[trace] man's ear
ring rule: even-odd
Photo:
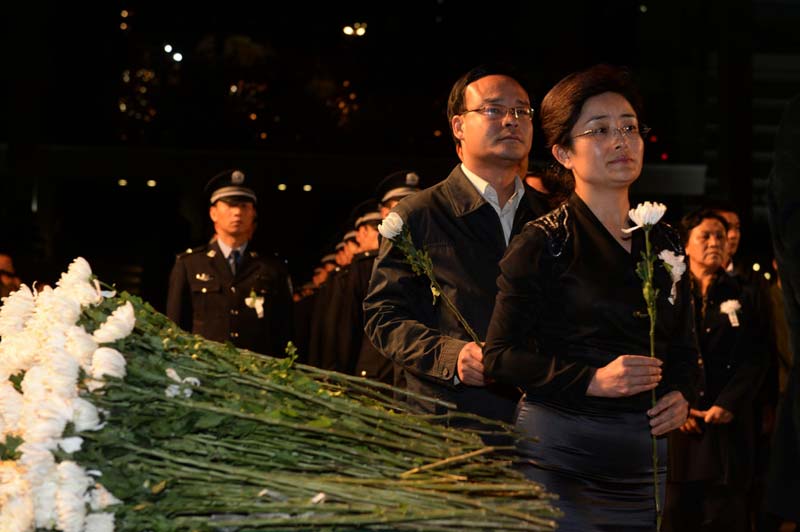
[[[573,165],[571,157],[570,151],[562,146],[557,144],[552,146],[551,151],[555,159],[563,166],[568,169],[572,169]]]
[[[215,222],[217,221],[218,213],[217,214],[217,209],[215,205],[213,205],[209,207],[209,215],[212,221]]]
[[[451,127],[454,135],[458,140],[462,141],[464,136],[463,130],[464,122],[463,115],[455,115],[451,120]]]

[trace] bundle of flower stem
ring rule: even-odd
[[[557,514],[545,489],[527,480],[512,467],[513,453],[506,449],[485,446],[477,433],[447,427],[447,419],[411,414],[390,398],[385,385],[297,364],[291,355],[280,360],[207,340],[184,331],[136,297],[124,293],[82,306],[78,325],[98,341],[98,345],[124,355],[124,370],[98,370],[96,364],[81,363],[78,394],[97,408],[99,422],[87,429],[85,423],[69,422],[52,453],[58,466],[74,463],[97,482],[85,488],[84,499],[92,502],[81,517],[66,518],[60,501],[52,517],[34,507],[36,528],[137,531],[206,530],[553,530]],[[24,427],[20,433],[7,432],[0,444],[2,464],[25,461]],[[106,336],[108,325],[123,308],[132,308],[136,323],[125,337]],[[0,518],[9,511],[12,499],[0,491]],[[61,443],[81,438],[79,448]],[[101,509],[105,520],[88,511]],[[18,384],[22,373],[10,378]],[[23,484],[34,490],[38,483]]]

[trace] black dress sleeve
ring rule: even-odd
[[[583,397],[596,369],[586,365],[565,360],[557,354],[540,352],[532,342],[545,306],[545,288],[551,280],[550,272],[553,260],[545,231],[530,223],[520,235],[513,240],[500,264],[501,272],[497,282],[499,288],[484,350],[485,375],[495,380],[527,389],[539,388],[538,393],[551,391],[576,397]]]

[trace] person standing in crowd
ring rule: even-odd
[[[774,163],[768,184],[767,195],[769,221],[776,260],[783,290],[786,319],[790,333],[790,348],[796,359],[800,343],[800,230],[800,171],[800,96],[795,96],[786,107],[777,133]],[[768,512],[797,525],[800,521],[800,419],[800,367],[796,362],[792,367],[787,378],[785,395],[778,408],[776,426],[774,431],[764,508]]]
[[[496,294],[497,263],[512,238],[525,224],[548,210],[523,182],[519,170],[526,165],[533,137],[533,110],[530,97],[524,87],[510,71],[501,67],[479,66],[464,74],[453,86],[448,100],[447,113],[457,153],[461,161],[444,181],[400,201],[394,209],[403,220],[416,246],[427,250],[431,257],[434,273],[444,292],[452,300],[479,337],[485,337]],[[388,239],[383,238],[364,303],[365,329],[374,346],[402,369],[398,382],[405,382],[406,389],[455,404],[458,411],[477,414],[494,420],[511,421],[519,392],[512,387],[488,383],[483,379],[481,346],[472,341],[454,314],[443,303],[432,304],[429,279],[414,274],[400,250]],[[445,407],[408,396],[410,407],[426,412],[444,413]],[[465,417],[452,422],[464,426],[481,426]]]
[[[379,245],[377,226],[382,220],[377,201],[372,198],[356,206],[353,216],[359,251],[353,257],[350,266],[343,275],[336,310],[338,326],[335,344],[339,360],[338,366],[340,371],[350,374],[376,378],[376,373],[373,368],[357,370],[357,366],[364,336],[363,311],[362,305],[371,274],[373,264]],[[389,362],[381,356],[383,364],[378,369],[383,369]],[[380,376],[391,375],[391,365],[389,371],[383,372]]]
[[[213,177],[206,186],[210,204],[209,214],[214,226],[215,236],[208,244],[188,250],[177,257],[170,276],[167,301],[167,316],[182,328],[219,342],[229,341],[238,347],[274,356],[284,356],[287,342],[292,338],[291,290],[286,264],[275,258],[263,256],[248,246],[255,227],[257,194],[245,183],[245,174],[239,170],[226,170]]]
[[[629,223],[629,189],[642,172],[646,127],[640,122],[641,102],[630,71],[616,66],[598,65],[563,78],[544,97],[540,116],[546,143],[556,161],[574,177],[575,189],[565,204],[526,226],[500,261],[499,289],[484,351],[484,378],[524,388],[525,394],[519,406],[516,424],[521,433],[538,438],[538,442],[521,441],[519,450],[527,459],[521,470],[560,497],[557,506],[565,513],[558,530],[587,532],[605,530],[655,530],[653,439],[683,425],[694,390],[693,361],[696,357],[689,283],[682,275],[671,298],[673,280],[660,259],[656,260],[654,285],[658,289],[655,358],[650,357],[650,326],[636,266],[645,247],[644,230],[622,231]],[[650,229],[650,241],[656,254],[666,250],[676,256],[675,271],[679,271],[683,253],[678,233],[662,221]],[[666,462],[666,439],[657,439],[659,481],[663,485]],[[658,400],[653,408],[650,391],[655,389]]]
[[[0,297],[5,297],[20,288],[21,283],[20,279],[15,270],[12,257],[10,254],[0,252]]]
[[[420,178],[416,172],[405,170],[400,170],[392,173],[385,177],[377,186],[377,194],[382,218],[385,218],[398,202],[404,198],[417,192],[420,190]]]
[[[706,208],[687,214],[681,222],[692,284],[699,355],[697,365],[702,370],[703,378],[698,399],[691,404],[690,415],[680,430],[670,435],[670,466],[664,532],[721,531],[750,531],[748,492],[752,487],[756,472],[758,403],[753,403],[767,369],[767,311],[758,286],[740,282],[725,272],[729,229],[726,219],[714,210]]]

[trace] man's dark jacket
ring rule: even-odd
[[[399,366],[408,390],[456,404],[459,411],[474,413],[497,420],[511,421],[518,396],[518,390],[498,386],[476,387],[455,383],[458,354],[470,338],[455,316],[440,299],[434,306],[429,280],[425,277],[414,275],[401,253],[388,239],[383,239],[364,302],[366,332],[375,347]],[[451,173],[447,179],[400,202],[395,209],[409,229],[415,246],[427,250],[432,260],[435,275],[444,292],[461,312],[481,340],[485,339],[497,292],[498,263],[507,248],[498,215],[467,178],[459,165]],[[518,233],[524,224],[550,210],[543,197],[525,185],[525,193],[515,215],[512,236]],[[426,412],[444,413],[445,407],[409,397],[409,403]]]

